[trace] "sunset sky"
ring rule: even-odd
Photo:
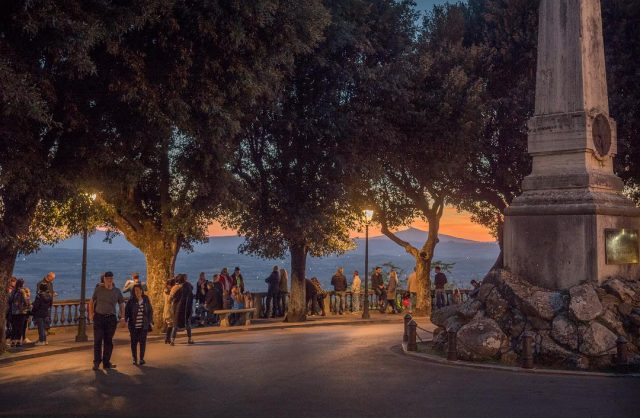
[[[440,233],[457,237],[473,240],[491,242],[495,241],[486,228],[471,222],[468,213],[459,213],[453,208],[447,208],[441,221]],[[219,224],[215,223],[209,229],[209,234],[213,236],[236,235],[235,231],[222,228]],[[430,10],[434,4],[441,4],[447,2],[444,0],[416,0],[417,9],[423,11]],[[428,226],[425,222],[417,221],[412,224],[413,227],[423,230],[428,230]],[[380,229],[375,226],[369,229],[371,236],[381,235]],[[353,236],[363,236],[364,234],[360,234],[353,230]]]

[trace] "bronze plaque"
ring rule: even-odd
[[[640,258],[639,254],[640,250],[637,230],[627,229],[605,229],[605,242],[606,264],[636,264],[640,262]]]

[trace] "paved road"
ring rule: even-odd
[[[356,416],[360,417],[389,416],[478,416],[497,417],[640,416],[640,379],[529,375],[437,365],[407,358],[390,349],[401,339],[399,327],[395,325],[340,326],[207,336],[199,338],[196,345],[179,344],[173,347],[153,342],[148,348],[147,365],[141,367],[131,366],[126,348],[117,346],[113,361],[119,365],[117,371],[92,372],[90,352],[79,352],[29,360],[0,367],[0,414],[86,414],[152,416],[184,415],[305,417]]]

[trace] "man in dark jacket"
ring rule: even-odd
[[[240,267],[235,267],[234,272],[231,276],[232,280],[233,280],[234,286],[238,287],[242,295],[245,291],[244,280],[242,275],[240,271]]]
[[[347,287],[347,280],[343,272],[344,271],[341,266],[332,277],[331,283],[334,288],[335,295],[335,299],[334,314],[338,314],[343,315],[345,308],[346,303],[345,299]]]
[[[54,290],[53,283],[56,276],[54,272],[49,272],[37,285],[37,289],[39,289],[41,284],[45,284],[47,287],[47,291],[51,298],[53,304],[54,297],[58,295]],[[56,333],[52,330],[50,330],[50,326],[51,322],[50,311],[45,320],[45,327],[48,335],[53,335]]]
[[[385,302],[386,302],[384,280],[382,276],[382,270],[380,266],[376,266],[374,272],[371,277],[371,282],[372,288],[377,297],[379,307],[382,307]]]
[[[435,275],[434,279],[436,302],[436,308],[439,309],[446,305],[445,298],[445,291],[444,287],[447,282],[447,278],[445,274],[441,272],[441,267],[436,265],[435,270]]]
[[[317,314],[318,310],[315,306],[318,306],[322,316],[326,316],[324,304],[324,300],[326,296],[326,292],[322,289],[318,279],[314,276],[311,280],[307,279],[305,281],[306,292],[307,298],[306,296],[307,307],[309,306],[309,302],[311,302],[311,311],[312,315]]]
[[[265,281],[268,285],[268,289],[266,305],[265,309],[265,317],[269,317],[271,311],[271,318],[275,318],[278,313],[277,304],[278,299],[279,295],[279,287],[280,283],[279,270],[278,266],[274,266],[271,274]]]
[[[39,341],[34,344],[38,346],[47,345],[46,322],[47,317],[49,316],[53,300],[49,292],[49,286],[45,283],[40,283],[37,295],[32,307],[32,311],[33,319],[37,326],[39,337]]]

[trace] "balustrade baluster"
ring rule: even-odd
[[[59,317],[58,316],[58,306],[54,306],[53,308],[54,310],[54,314],[52,319],[52,323],[51,326],[57,326]]]
[[[79,315],[79,310],[80,304],[78,303],[79,304],[74,304],[74,312],[73,323],[77,324],[78,323]]]

